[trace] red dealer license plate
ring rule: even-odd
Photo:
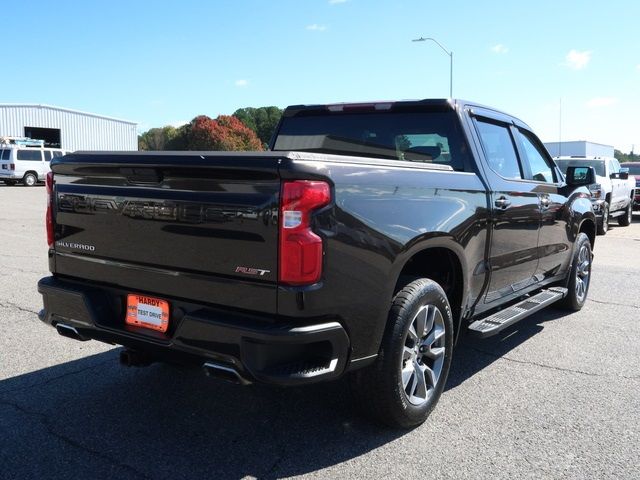
[[[169,322],[169,304],[166,300],[135,294],[129,294],[127,297],[127,306],[126,323],[130,325],[146,328],[164,333],[167,331]]]

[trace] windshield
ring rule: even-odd
[[[567,160],[569,159],[561,160],[563,159],[559,159],[554,161],[566,176],[568,166],[587,166],[594,167],[596,175],[605,177],[605,164],[603,160],[574,159]]]
[[[301,151],[336,154],[360,156],[449,165],[455,170],[464,170],[467,149],[458,126],[457,119],[453,112],[385,112],[372,113],[326,113],[305,115],[301,114],[283,119],[274,147],[275,151]]]
[[[621,165],[622,168],[628,168],[629,170],[629,174],[634,176],[636,175],[640,176],[640,165],[631,165],[623,163]]]

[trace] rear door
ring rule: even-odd
[[[0,149],[0,170],[1,170],[0,174],[3,173],[7,173],[10,169],[9,165],[10,161],[11,149],[7,148],[5,149]]]
[[[485,173],[491,189],[490,205],[492,229],[488,265],[490,273],[489,287],[485,299],[487,303],[500,299],[533,284],[538,261],[537,251],[540,220],[539,198],[536,184],[526,180],[524,170],[519,157],[515,142],[513,125],[508,122],[508,117],[488,115],[476,115],[474,121],[484,154]]]

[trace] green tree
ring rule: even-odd
[[[237,118],[249,128],[255,132],[263,145],[267,146],[271,138],[282,115],[282,110],[274,106],[256,108],[250,107],[238,109],[234,112],[233,116]]]
[[[622,151],[616,149],[615,151],[614,149],[614,155],[617,160],[621,163],[628,162],[635,162],[640,161],[640,155],[630,152],[629,154],[625,154],[621,152]]]
[[[149,150],[156,151],[167,150],[168,145],[175,139],[178,134],[179,130],[172,126],[166,126],[161,128],[153,128],[139,135],[138,142],[139,150]]]

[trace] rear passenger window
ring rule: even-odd
[[[42,161],[42,154],[41,150],[35,150],[21,149],[17,151],[17,160],[36,161]]]
[[[519,137],[526,156],[525,160],[530,168],[526,175],[526,179],[549,183],[555,183],[556,179],[554,170],[550,165],[540,147],[529,132],[519,130]]]
[[[48,150],[44,150],[44,158],[46,162],[49,162],[51,160],[52,156],[52,151]]]
[[[65,153],[60,151],[53,151],[53,156],[54,158],[64,156]]]
[[[524,178],[522,174],[512,137],[508,127],[495,123],[491,123],[481,120],[477,120],[476,124],[481,138],[485,155],[489,164],[490,168],[501,176],[508,179],[520,179]]]
[[[3,160],[9,160],[10,158],[10,154],[11,150],[9,149],[5,149],[1,151],[0,159]]]

